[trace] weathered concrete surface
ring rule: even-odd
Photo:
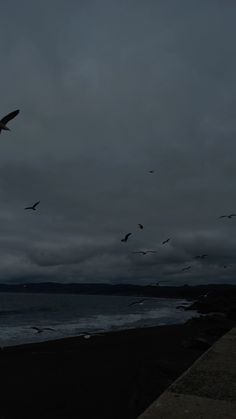
[[[175,382],[138,418],[140,419],[183,419],[187,418],[196,419],[236,419],[236,327],[224,336],[217,342],[204,354]]]

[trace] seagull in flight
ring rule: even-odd
[[[201,254],[203,255],[198,255],[194,258],[199,259],[204,259],[209,255],[205,254]]]
[[[232,217],[236,216],[236,214],[231,214],[227,215],[223,215],[218,218],[227,218],[231,219]]]
[[[192,266],[188,266],[186,267],[181,270],[182,272],[187,271],[192,268],[190,267]]]
[[[120,240],[123,242],[127,242],[127,241],[129,237],[132,233],[128,233],[128,235],[127,233],[123,239]]]
[[[162,242],[163,245],[167,243],[172,239],[170,238],[167,239]]]
[[[146,298],[141,300],[131,302],[128,306],[139,305],[143,305],[144,301],[149,300]]]
[[[42,328],[37,327],[35,326],[36,327],[31,327],[31,329],[33,329],[37,331],[37,333],[41,333],[48,330],[49,331],[54,331],[54,329],[48,327]]]
[[[16,117],[19,113],[19,110],[16,110],[12,112],[3,117],[0,121],[0,134],[2,130],[5,130],[10,131],[10,130],[6,125],[9,121]]]
[[[25,210],[36,210],[36,206],[41,202],[39,201],[37,201],[33,206],[27,207],[26,206]]]
[[[143,229],[145,227],[143,225],[139,223],[138,225],[140,229]]]
[[[156,253],[156,251],[134,251],[136,252],[132,252],[132,253],[145,255],[149,253]]]

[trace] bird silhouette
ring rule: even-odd
[[[37,333],[41,333],[48,330],[49,331],[54,331],[54,329],[48,327],[42,328],[40,328],[35,326],[30,328],[33,329],[37,331]]]
[[[223,218],[227,218],[231,219],[232,217],[236,216],[236,214],[231,214],[227,215],[223,215],[219,217],[220,219]]]
[[[152,174],[154,173],[154,170],[150,170],[149,173]]]
[[[2,130],[5,130],[10,131],[10,130],[6,125],[7,123],[18,115],[19,111],[20,110],[16,110],[12,112],[3,117],[0,121],[0,134]]]
[[[138,305],[142,305],[144,302],[145,301],[149,299],[146,298],[141,300],[131,302],[128,306]]]
[[[167,239],[162,242],[163,245],[167,243],[172,239],[170,238]]]
[[[156,253],[156,251],[134,251],[136,252],[131,252],[135,254],[140,254],[145,255],[149,253]]]
[[[36,207],[40,202],[41,201],[37,201],[34,205],[29,207],[25,207],[25,210],[36,210]]]
[[[140,229],[143,229],[145,227],[143,225],[139,223],[138,225]]]
[[[203,255],[198,255],[194,257],[197,259],[204,259],[209,255],[205,254],[201,254]]]
[[[128,235],[127,233],[123,239],[120,240],[123,242],[127,242],[127,241],[129,237],[132,233],[128,233]]]
[[[186,267],[181,270],[182,272],[187,271],[192,268],[190,267],[192,266],[188,266]]]

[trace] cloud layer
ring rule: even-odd
[[[2,133],[0,139],[0,247],[1,253],[0,282],[29,280],[126,282],[149,283],[161,280],[180,283],[234,281],[236,266],[236,220],[218,219],[220,214],[236,212],[236,141],[236,121],[235,117],[236,93],[235,25],[236,5],[232,2],[208,1],[198,4],[191,0],[156,2],[103,0],[91,2],[70,1],[70,8],[62,0],[34,5],[28,0],[23,0],[20,8],[16,0],[5,5],[0,17],[1,85],[1,116],[19,107],[21,114],[9,125],[13,131]],[[23,207],[41,201],[38,211],[29,214]],[[143,256],[131,252],[146,249],[158,250],[156,254]],[[120,242],[126,232],[134,232],[126,244]],[[194,257],[203,253],[210,255],[200,262]],[[160,245],[168,237],[173,238],[167,246]],[[189,265],[193,268],[183,274],[180,270]],[[140,232],[137,223],[143,223],[145,228]]]

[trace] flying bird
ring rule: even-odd
[[[149,173],[153,174],[154,172],[154,170],[150,170]]]
[[[218,218],[227,218],[231,219],[232,217],[236,216],[236,214],[231,214],[227,215],[223,215]]]
[[[167,243],[172,239],[170,238],[167,239],[162,242],[163,245]]]
[[[139,223],[138,225],[140,229],[143,229],[145,227],[143,225]]]
[[[136,252],[131,252],[133,253],[146,255],[148,253],[156,253],[156,251],[134,251]]]
[[[144,301],[149,300],[146,298],[141,300],[131,302],[128,306],[139,305],[143,305]]]
[[[194,257],[197,259],[204,259],[209,255],[205,254],[201,254],[203,255],[198,255]]]
[[[41,202],[39,201],[37,201],[33,206],[27,207],[26,206],[25,210],[36,210],[36,206]]]
[[[44,328],[35,327],[31,327],[31,329],[33,329],[37,331],[37,333],[41,333],[48,330],[49,331],[54,331],[54,329],[46,327]]]
[[[120,240],[123,242],[127,242],[127,241],[129,237],[132,233],[128,233],[128,235],[127,233],[123,239]]]
[[[189,267],[186,267],[181,270],[182,272],[187,271],[192,268],[190,267],[192,266],[187,266]]]
[[[16,110],[12,112],[3,117],[0,121],[0,134],[2,130],[6,130],[10,131],[10,130],[6,125],[7,123],[18,115],[19,111],[20,110]]]

